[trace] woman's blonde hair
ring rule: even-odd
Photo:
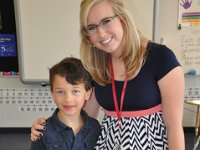
[[[123,0],[82,0],[80,7],[80,25],[81,43],[80,48],[81,52],[80,52],[83,63],[87,70],[89,71],[96,82],[102,85],[104,85],[111,82],[110,71],[110,67],[109,58],[110,54],[98,49],[98,48],[94,47],[89,41],[89,37],[85,35],[84,31],[87,25],[87,19],[90,9],[95,5],[103,1],[107,1],[112,6],[113,12],[117,15],[121,22],[124,31],[124,35],[122,41],[123,51],[121,57],[125,64],[126,70],[126,74],[129,78],[130,79],[136,72],[141,66],[141,62],[144,62],[146,53],[146,47],[142,46],[142,43],[141,45],[143,39],[141,33],[139,33],[134,23],[132,18],[129,13],[125,8],[124,5]]]

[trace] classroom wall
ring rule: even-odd
[[[42,87],[41,85],[29,84],[23,84],[20,79],[19,77],[4,77],[0,76],[0,127],[31,127],[33,121],[40,116],[42,116],[46,117],[50,115],[51,115],[55,108],[55,106],[52,102],[49,90],[49,87]]]
[[[19,77],[0,77],[0,97],[2,97],[2,90],[4,90],[3,93],[7,100],[0,99],[0,127],[30,127],[32,123],[37,117],[42,116],[48,116],[54,112],[47,108],[53,107],[47,98],[50,96],[46,95],[37,96],[40,95],[40,90],[48,89],[48,87],[43,87],[37,84],[26,84],[22,83]],[[175,54],[176,54],[178,59],[180,59],[176,45],[176,41],[178,40],[178,36],[179,32],[177,30],[177,22],[178,0],[160,0],[160,6],[159,31],[159,35],[158,42],[164,38],[164,43],[174,50]],[[191,105],[185,104],[184,109],[184,113],[183,126],[195,126],[196,107]],[[35,93],[34,97],[35,101],[40,98],[41,102],[42,103],[38,104],[37,103],[33,108],[30,102],[23,101],[23,103],[17,104],[18,101],[16,95],[20,93],[25,97],[28,89],[30,95],[32,89]],[[200,76],[186,76],[186,88],[195,87],[199,88],[200,84]],[[132,2],[131,0],[127,0],[131,5],[125,4],[131,9]],[[99,120],[103,119],[102,118],[103,114],[99,115]],[[16,89],[20,92],[13,92],[12,89]],[[34,107],[40,108],[42,109],[35,109]],[[146,34],[151,34],[151,31]],[[148,6],[144,4],[145,8]],[[14,93],[15,95],[11,95]]]
[[[183,122],[183,126],[187,127],[191,127],[195,126],[196,122],[196,118],[197,106],[193,105],[192,105],[185,103],[184,106],[184,111]],[[198,90],[195,90],[199,92],[198,96],[200,94],[199,89],[200,90],[200,77],[199,75],[197,76],[185,76],[185,95],[187,95],[187,92],[190,91],[189,93],[193,93],[194,94],[194,89],[198,89]],[[196,99],[200,100],[200,98],[193,98]],[[193,89],[193,90],[189,90],[189,89]]]
[[[183,67],[185,72],[185,68],[184,63],[181,57],[181,53],[180,44],[181,33],[185,31],[181,30],[178,30],[178,10],[179,0],[160,0],[159,28],[159,34],[158,42],[162,43],[166,45],[173,50],[177,57],[177,58]],[[183,125],[186,126],[195,126],[196,116],[196,106],[185,104],[184,107],[184,112]],[[186,90],[185,94],[187,97],[187,90],[196,88],[198,89],[197,92],[199,92],[200,84],[200,76],[185,76],[186,87],[185,85]],[[191,90],[190,93],[194,92]]]

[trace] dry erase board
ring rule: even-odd
[[[15,9],[17,29],[17,36],[19,56],[19,67],[21,75],[21,80],[25,83],[48,83],[48,68],[62,59],[67,56],[72,56],[79,57],[79,46],[80,42],[79,29],[79,10],[80,0],[15,0]],[[154,0],[125,0],[125,5],[130,11],[134,17],[134,19],[137,23],[136,24],[142,32],[144,32],[147,37],[152,38],[153,18],[153,5]]]

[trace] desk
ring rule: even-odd
[[[185,101],[187,104],[196,105],[197,107],[196,119],[195,132],[197,135],[199,126],[200,112],[200,100],[187,100]]]

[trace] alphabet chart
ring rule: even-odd
[[[49,86],[44,87],[40,85],[30,84],[23,84],[18,77],[2,77],[0,80],[0,127],[31,127],[32,122],[36,120],[39,117],[43,117],[47,118],[52,115],[56,107],[51,96],[50,90]]]
[[[50,93],[49,88],[0,88],[0,106],[1,104],[6,105],[16,105],[17,108],[18,106],[18,111],[26,112],[26,111],[30,112],[30,111],[34,112],[37,111],[41,112],[45,111],[46,112],[50,111],[52,112],[54,111],[56,106],[55,105],[51,97]]]

